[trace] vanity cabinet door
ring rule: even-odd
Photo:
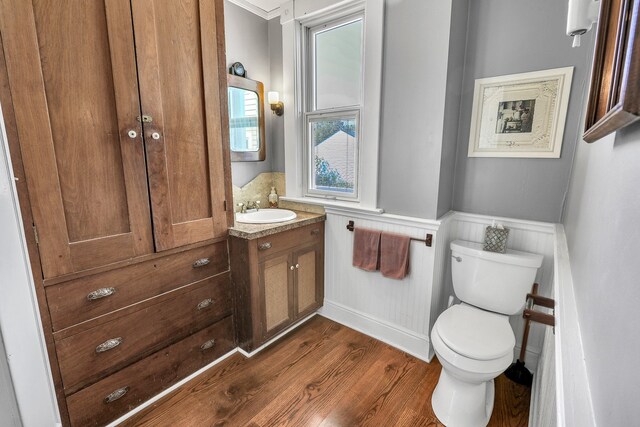
[[[267,259],[259,264],[259,288],[263,295],[260,299],[263,303],[261,325],[262,323],[262,342],[290,325],[294,319],[294,307],[293,302],[294,298],[293,281],[295,269],[292,263],[292,254],[285,254]]]
[[[225,235],[232,218],[231,206],[226,210],[226,192],[230,180],[228,169],[223,166],[229,162],[228,130],[223,124],[228,123],[224,50],[223,5],[221,0],[191,0],[179,1],[153,0],[132,0],[133,22],[137,60],[140,79],[140,96],[144,118],[143,122],[156,250],[160,251]]]
[[[142,129],[136,118],[140,112],[130,4],[128,0],[74,2],[54,0],[3,0],[0,5],[0,28],[4,48],[11,95],[37,235],[44,277],[50,278],[103,265],[153,252]]]
[[[323,299],[323,273],[324,261],[322,244],[318,244],[295,252],[295,284],[294,288],[295,292],[295,319],[304,317],[321,307]]]

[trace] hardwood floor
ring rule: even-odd
[[[122,426],[333,426],[441,426],[431,409],[430,398],[437,382],[441,367],[436,358],[429,364],[365,335],[317,315],[298,329],[251,359],[235,354],[150,407],[126,421]],[[490,426],[527,426],[530,395],[529,389],[500,376],[496,382],[496,400]]]

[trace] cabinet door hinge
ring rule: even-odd
[[[37,230],[37,228],[34,223],[32,226],[34,233],[34,234],[36,245],[39,245],[39,238]]]

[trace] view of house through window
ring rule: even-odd
[[[338,197],[357,198],[358,166],[359,120],[362,103],[362,83],[363,15],[359,14],[318,25],[308,30],[309,74],[307,81],[308,88],[305,92],[310,98],[306,100],[307,142],[307,192],[313,194],[332,194]]]
[[[330,119],[311,122],[312,160],[314,169],[312,185],[312,189],[349,193],[353,193],[355,188],[356,140],[356,124],[355,119]]]

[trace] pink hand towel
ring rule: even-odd
[[[379,268],[379,253],[381,231],[358,228],[354,229],[353,258],[352,265],[367,271],[377,271]]]
[[[384,277],[399,279],[406,277],[409,271],[409,257],[410,237],[391,233],[382,233],[380,243],[380,271]]]

